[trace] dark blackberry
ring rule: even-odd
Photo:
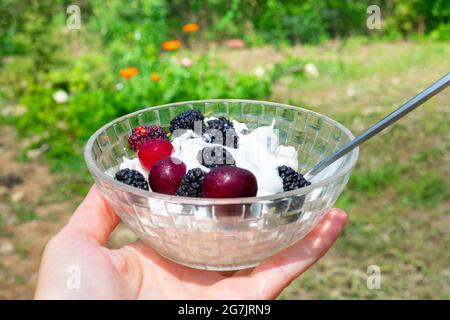
[[[284,165],[277,168],[279,176],[282,178],[283,182],[283,189],[284,191],[288,191],[304,187],[310,185],[311,183],[304,178],[301,174],[297,172],[293,169],[287,166]]]
[[[203,131],[203,123],[204,117],[202,113],[198,110],[189,110],[182,113],[173,118],[170,122],[170,132],[172,133],[177,130],[176,136],[179,136],[188,129],[192,130],[195,132],[199,127],[202,133]]]
[[[151,126],[146,126],[146,127],[148,131],[148,136],[152,139],[168,139],[166,130],[162,127],[158,125],[149,125]]]
[[[217,119],[207,121],[207,125],[205,129],[205,134],[209,140],[209,142],[214,143],[217,137],[218,132],[214,131],[216,130],[220,131],[222,135],[222,145],[230,147],[237,148],[238,144],[238,137],[234,128],[233,123],[229,120],[222,116]]]
[[[205,147],[197,153],[197,158],[198,162],[204,166],[210,168],[214,168],[223,165],[235,165],[235,161],[233,157],[230,152],[229,152],[224,148],[220,146],[215,146],[211,147]]]
[[[129,146],[131,150],[137,151],[142,144],[146,141],[152,139],[168,139],[165,129],[158,125],[145,126],[141,125],[136,127],[132,130],[132,133],[128,139]]]
[[[199,168],[195,168],[189,170],[185,175],[182,180],[180,185],[175,195],[181,196],[190,197],[202,197],[201,188],[204,179],[207,173]]]
[[[139,172],[135,170],[130,169],[126,168],[128,169],[123,169],[117,172],[115,176],[115,179],[120,182],[124,183],[128,185],[148,191],[149,189],[148,183],[143,175]]]
[[[225,117],[224,116],[220,116],[219,118],[207,121],[208,127],[210,129],[216,129],[220,130],[233,129],[234,127],[233,123]]]

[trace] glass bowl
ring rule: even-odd
[[[196,109],[213,116],[223,116],[243,122],[251,129],[271,124],[274,119],[280,144],[294,146],[298,152],[300,172],[305,172],[322,159],[333,152],[353,138],[352,133],[341,124],[321,114],[297,107],[276,103],[246,100],[205,100],[175,103],[144,109],[121,117],[105,125],[91,136],[85,148],[85,158],[88,167],[98,187],[122,221],[138,235],[141,240],[165,257],[180,264],[199,269],[224,271],[242,269],[256,266],[262,261],[305,237],[322,219],[344,188],[358,157],[358,148],[352,151],[324,171],[310,186],[295,190],[262,197],[220,199],[179,197],[141,190],[118,182],[112,178],[124,156],[131,158],[137,154],[128,148],[127,140],[132,128],[140,124],[157,124],[167,128],[171,119],[178,114],[189,109]]]

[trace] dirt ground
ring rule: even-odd
[[[33,287],[36,281],[38,264],[43,248],[52,235],[60,228],[69,215],[71,204],[67,202],[48,203],[43,201],[48,194],[48,190],[54,187],[54,180],[47,167],[36,161],[25,163],[17,161],[18,153],[15,133],[11,127],[2,127],[0,133],[0,160],[2,164],[0,171],[0,176],[4,178],[0,187],[0,216],[2,221],[0,243],[0,284],[0,299],[23,298],[31,298],[33,294]],[[6,177],[16,182],[11,185],[5,184]],[[34,203],[35,211],[31,212],[30,207]],[[11,179],[13,175],[17,179]]]

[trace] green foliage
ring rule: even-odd
[[[89,1],[84,0],[77,3],[81,8],[82,19],[83,37],[92,40],[93,34],[99,34],[114,59],[130,63],[140,56],[154,57],[158,50],[161,42],[170,38],[186,37],[181,33],[181,26],[188,22],[198,22],[201,26],[201,34],[204,39],[216,41],[234,37],[243,38],[249,43],[260,44],[267,42],[275,44],[291,43],[314,43],[329,38],[340,38],[353,35],[368,35],[369,31],[366,27],[367,7],[373,4],[380,6],[382,17],[382,30],[370,32],[372,36],[386,36],[392,38],[428,34],[438,40],[448,40],[449,34],[450,4],[445,0],[400,0],[396,1],[380,0],[374,2],[367,0],[291,0],[287,1],[273,0],[255,0],[251,1],[233,0],[224,1],[212,0],[180,0],[166,1],[162,0],[104,1],[97,0]],[[50,38],[49,33],[59,26],[64,25],[65,9],[70,3],[64,0],[24,1],[5,0],[0,3],[0,13],[2,17],[0,24],[0,55],[22,52],[28,52],[29,46],[39,45],[35,49],[37,54],[43,53],[41,62],[46,62],[55,48],[51,43],[40,47],[41,37],[47,37],[46,41],[57,40],[54,33]]]
[[[191,68],[184,67],[170,54],[165,54],[148,69],[140,69],[136,76],[127,80],[120,78],[118,74],[113,72],[114,67],[109,65],[105,56],[91,53],[83,56],[64,68],[57,68],[49,72],[40,74],[39,82],[29,77],[27,86],[21,93],[20,103],[27,107],[27,112],[13,122],[24,132],[30,129],[44,137],[43,141],[50,143],[51,149],[47,154],[54,159],[63,159],[80,154],[80,147],[95,130],[103,124],[117,117],[144,107],[177,101],[211,98],[231,98],[240,97],[254,99],[265,97],[270,93],[270,82],[268,78],[258,78],[253,75],[228,73],[224,64],[219,61],[210,61],[207,56],[198,57]],[[69,94],[68,102],[58,103],[53,96],[57,90],[63,90]],[[153,81],[150,77],[150,72],[157,72],[161,80]]]
[[[291,0],[287,1],[273,0],[255,0],[251,1],[233,0],[226,1],[208,0],[194,0],[187,2],[183,0],[167,1],[170,28],[178,27],[177,21],[180,16],[185,20],[191,20],[199,22],[203,26],[207,26],[203,32],[207,38],[216,41],[223,38],[238,37],[243,38],[252,43],[268,42],[273,44],[294,43],[316,43],[324,39],[345,37],[353,35],[368,35],[369,31],[366,27],[367,7],[374,4],[380,6],[382,18],[382,30],[371,32],[371,36],[403,37],[415,34],[427,34],[432,33],[436,30],[448,30],[450,11],[449,1],[443,0],[432,1],[426,0],[402,0],[396,1],[380,0],[376,1],[360,0]],[[439,36],[433,37],[444,40],[448,32],[443,35],[439,32]]]
[[[22,134],[35,134],[38,138],[37,145],[47,142],[50,146],[47,156],[57,164],[63,164],[75,168],[79,166],[82,146],[91,134],[100,126],[117,117],[144,107],[177,101],[211,98],[242,98],[255,99],[267,97],[271,90],[269,77],[261,78],[251,74],[238,74],[229,72],[224,62],[204,56],[193,57],[186,49],[178,54],[162,52],[161,43],[182,34],[180,24],[178,33],[169,34],[166,2],[161,0],[122,2],[118,0],[81,2],[81,31],[65,29],[65,0],[27,1],[18,16],[8,16],[8,21],[0,25],[7,35],[14,35],[15,43],[10,43],[8,39],[0,44],[0,55],[11,55],[2,61],[0,95],[2,100],[23,105],[28,111],[19,117],[8,119],[19,128]],[[139,74],[127,79],[120,76],[120,70],[130,67],[136,67]],[[13,8],[18,9],[12,1],[0,6],[1,13],[10,12]],[[68,96],[67,101],[57,101],[54,94],[60,91]],[[192,66],[182,66],[181,59],[191,57]],[[157,73],[160,79],[151,79],[150,73]]]
[[[422,0],[398,0],[394,2],[382,1],[381,7],[385,9],[386,22],[385,29],[385,33],[397,33],[405,36],[417,33],[422,35],[437,29],[443,28],[443,26],[447,26],[447,31],[450,17],[450,3],[446,0],[438,0],[434,1]]]
[[[440,24],[439,26],[430,33],[430,38],[435,40],[444,41],[450,41],[450,24]]]
[[[0,56],[6,54],[27,54],[33,56],[33,67],[45,70],[52,64],[60,62],[61,58],[58,54],[57,48],[60,44],[61,40],[61,35],[57,27],[58,24],[63,23],[62,19],[64,11],[61,1],[56,0],[38,1],[33,0],[22,3],[22,2],[9,1],[3,1],[0,5],[0,13],[2,17],[0,24],[0,51]],[[7,37],[2,37],[4,33]]]
[[[310,0],[297,3],[291,3],[271,0],[267,2],[267,7],[260,7],[261,12],[255,19],[255,25],[257,30],[263,30],[263,35],[266,41],[270,41],[270,39],[276,39],[279,41],[287,41],[292,43],[305,42],[318,42],[326,37],[324,18],[321,12],[324,8],[324,2],[319,2]]]
[[[161,43],[168,38],[168,27],[166,17],[167,11],[165,1],[160,0],[140,1],[122,1],[118,0],[108,1],[95,0],[88,3],[92,9],[92,15],[89,19],[89,27],[93,32],[101,34],[103,42],[106,44],[113,60],[119,62],[126,64],[140,64],[141,57],[155,58]]]

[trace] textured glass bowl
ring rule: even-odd
[[[191,198],[172,196],[137,189],[115,181],[112,175],[117,171],[123,156],[132,157],[136,154],[127,147],[127,139],[133,127],[142,124],[157,124],[167,127],[174,116],[189,109],[197,109],[217,117],[223,115],[245,123],[251,129],[270,124],[275,118],[275,127],[278,131],[280,144],[294,146],[298,151],[300,172],[306,172],[315,164],[353,138],[351,132],[339,123],[323,115],[301,108],[276,103],[242,100],[209,100],[176,103],[140,110],[117,119],[100,128],[89,140],[85,148],[85,160],[99,188],[124,223],[137,233],[141,240],[167,258],[181,264],[195,268],[211,270],[234,270],[252,267],[303,238],[318,224],[345,187],[358,156],[357,148],[338,161],[321,180],[305,188],[262,197],[222,199]]]

